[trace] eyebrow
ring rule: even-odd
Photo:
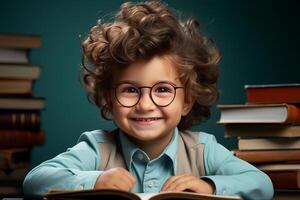
[[[118,82],[114,85],[117,85],[125,83],[131,84],[139,86],[146,86],[144,85],[143,85],[138,82],[130,80],[122,80]],[[151,85],[154,85],[158,83],[168,83],[174,86],[176,86],[178,85],[173,82],[168,80],[160,80],[155,82]]]

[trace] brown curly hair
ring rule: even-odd
[[[115,21],[110,23],[105,23],[99,20],[96,25],[92,27],[86,38],[82,41],[82,77],[83,83],[86,87],[89,99],[99,107],[103,118],[108,119],[109,111],[105,103],[104,96],[109,94],[112,86],[113,75],[115,70],[126,67],[139,60],[146,60],[154,57],[167,55],[173,62],[179,73],[179,77],[185,88],[185,96],[187,100],[195,102],[189,114],[182,118],[178,126],[179,130],[185,130],[205,119],[210,117],[210,107],[215,103],[218,98],[219,94],[217,87],[217,82],[219,74],[218,69],[218,65],[220,58],[219,50],[213,41],[202,34],[199,24],[196,19],[189,19],[181,22],[173,11],[161,2],[155,1],[141,3],[134,3],[128,2],[121,5],[120,11],[116,14]]]

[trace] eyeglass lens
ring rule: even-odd
[[[120,104],[126,107],[131,107],[137,104],[139,101],[141,97],[141,89],[144,88],[149,88],[150,90],[150,96],[152,100],[156,105],[161,106],[166,106],[170,104],[174,100],[176,93],[176,87],[175,87],[169,83],[162,82],[158,82],[160,83],[157,83],[151,87],[144,86],[142,87],[138,87],[133,84],[129,83],[123,83],[118,85],[115,90],[115,94],[117,99]]]

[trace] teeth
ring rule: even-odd
[[[147,122],[157,120],[160,118],[136,118],[137,121],[145,121]]]

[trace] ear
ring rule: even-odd
[[[182,116],[186,116],[191,110],[194,104],[194,100],[188,99],[186,99],[184,103],[182,112]]]
[[[111,112],[113,108],[113,103],[112,102],[111,95],[109,94],[105,94],[104,97],[104,99],[109,110]]]

